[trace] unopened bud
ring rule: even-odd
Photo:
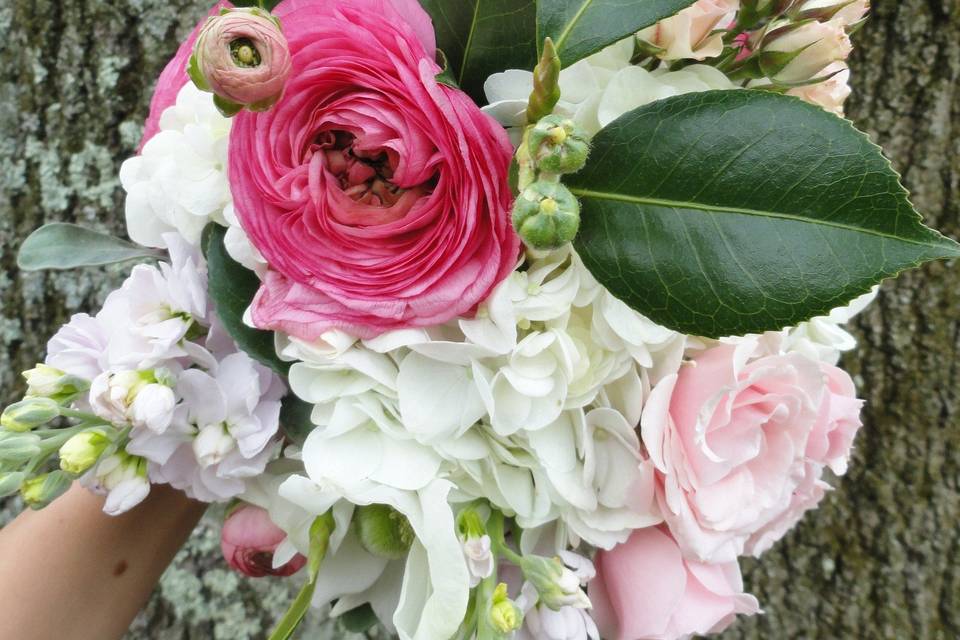
[[[34,368],[26,371],[22,374],[28,385],[27,396],[49,398],[61,404],[67,403],[81,393],[89,389],[89,382],[76,376],[68,374],[61,370],[45,364],[39,364]]]
[[[592,606],[589,599],[582,589],[579,578],[563,564],[559,558],[547,558],[536,556],[526,556],[522,559],[521,568],[525,577],[536,589],[543,604],[553,610],[557,611],[565,607],[588,609]]]
[[[38,510],[47,506],[68,490],[72,481],[69,475],[62,471],[55,471],[50,473],[35,477],[25,481],[21,487],[21,495],[24,501],[31,509]]]
[[[0,498],[5,498],[18,492],[26,478],[26,474],[22,472],[0,472]]]
[[[554,44],[551,38],[547,37],[544,42],[543,51],[539,62],[535,67],[533,76],[534,88],[528,101],[527,118],[530,124],[535,123],[543,117],[552,113],[561,96],[559,81],[562,65]]]
[[[379,557],[390,559],[399,559],[405,557],[415,539],[415,533],[406,516],[387,505],[374,504],[357,508],[354,520],[359,539],[364,548],[372,554]]]
[[[509,634],[519,629],[523,624],[523,614],[515,602],[509,599],[507,591],[507,585],[501,582],[497,587],[493,595],[490,613],[490,621],[493,627],[502,634]]]
[[[193,448],[195,456],[200,466],[205,468],[220,463],[229,453],[235,449],[237,442],[229,433],[224,424],[216,424],[203,427],[193,442]]]
[[[17,432],[26,432],[48,423],[61,415],[58,403],[48,398],[27,398],[6,408],[0,418],[0,427],[8,431]]]
[[[528,137],[529,153],[534,162],[540,170],[554,174],[565,174],[578,172],[585,165],[590,148],[587,134],[570,119],[555,115],[542,118],[532,129]]]
[[[797,12],[797,19],[801,20],[810,19],[825,21],[835,19],[848,26],[854,25],[862,20],[869,10],[869,0],[808,0],[801,4]]]
[[[268,12],[259,8],[223,9],[220,15],[209,18],[201,31],[188,67],[188,74],[199,89],[215,93],[215,104],[229,118],[245,108],[255,111],[266,111],[280,100],[292,68],[289,47],[278,20]]]
[[[763,43],[759,61],[764,74],[775,82],[790,85],[797,85],[814,79],[833,63],[845,60],[852,51],[852,45],[843,23],[837,20],[826,22],[809,21],[794,25],[789,25],[773,30]]]
[[[93,467],[112,442],[105,432],[99,429],[93,429],[74,436],[61,447],[59,453],[61,469],[76,476],[80,475]]]
[[[25,464],[42,453],[42,439],[38,436],[31,433],[9,432],[0,432],[0,463],[16,467]]]
[[[539,181],[526,188],[516,200],[512,215],[514,228],[527,245],[537,250],[547,250],[560,248],[575,238],[580,226],[580,206],[578,201],[566,187],[559,183]]]

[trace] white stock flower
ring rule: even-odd
[[[87,381],[91,381],[103,372],[107,366],[106,353],[109,339],[106,329],[99,320],[86,314],[77,314],[48,341],[46,364]]]
[[[491,550],[491,539],[487,534],[477,538],[469,538],[463,542],[463,549],[470,577],[470,587],[475,587],[484,579],[491,576],[494,570],[494,557]]]
[[[81,483],[92,491],[107,496],[103,509],[106,514],[115,516],[127,512],[145,499],[150,492],[150,483],[147,478],[146,461],[141,458],[129,455],[122,450],[102,459],[97,466],[82,478]]]
[[[564,565],[559,584],[565,593],[573,594],[569,602],[556,609],[551,608],[541,601],[536,589],[530,582],[524,583],[516,603],[524,613],[524,626],[516,633],[515,640],[601,640],[595,623],[589,613],[591,606],[582,588],[597,575],[590,559],[568,551],[561,551],[560,556]]]
[[[127,450],[150,460],[150,480],[168,483],[193,498],[208,502],[223,501],[243,493],[246,480],[261,475],[276,450],[276,438],[279,428],[280,401],[285,392],[282,380],[244,353],[235,353],[225,357],[209,372],[191,368],[178,376],[177,393],[183,400],[175,412],[172,424],[161,434],[145,429],[133,431]]]
[[[131,239],[142,245],[161,248],[166,246],[165,234],[175,230],[191,244],[198,245],[202,230],[211,220],[225,225],[224,209],[231,201],[227,172],[227,144],[232,121],[222,116],[213,104],[213,96],[196,88],[193,83],[188,82],[178,94],[177,103],[166,110],[161,117],[160,131],[147,142],[140,155],[125,161],[120,170],[121,183],[127,192],[126,211],[127,228]]]

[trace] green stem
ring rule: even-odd
[[[495,640],[502,635],[493,627],[490,617],[493,596],[497,583],[497,579],[496,570],[492,575],[482,581],[476,590],[476,597],[475,597],[477,616],[477,640]]]
[[[513,564],[519,566],[522,561],[522,557],[511,549],[507,544],[505,540],[504,527],[504,517],[501,512],[494,510],[487,524],[488,534],[490,536],[492,545],[497,554],[503,557]]]

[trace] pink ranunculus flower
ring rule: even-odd
[[[844,472],[854,437],[860,425],[861,406],[848,375],[837,368],[814,361],[801,354],[764,355],[753,338],[734,345],[722,345],[703,352],[677,374],[664,379],[649,396],[642,420],[642,439],[657,470],[657,498],[665,521],[686,554],[710,562],[729,561],[744,553],[759,555],[796,523],[805,511],[818,504],[828,486],[820,479],[825,465],[837,472]]]
[[[185,41],[181,45],[173,58],[164,69],[158,79],[151,102],[149,115],[145,123],[143,136],[138,147],[138,153],[150,139],[160,131],[160,122],[163,112],[168,108],[176,104],[177,96],[182,88],[190,81],[187,70],[197,40],[206,22],[206,18],[198,24]],[[223,9],[233,7],[232,3],[226,0],[222,0],[217,2],[209,12],[208,17],[217,15]]]
[[[676,640],[701,634],[718,633],[730,625],[737,615],[752,615],[759,612],[759,604],[754,596],[744,593],[739,566],[733,561],[720,564],[708,564],[685,558],[677,544],[668,532],[659,527],[636,530],[627,542],[608,551],[599,551],[594,561],[598,575],[589,585],[589,597],[593,605],[593,616],[604,640]]]
[[[507,177],[512,151],[505,132],[462,92],[436,82],[435,44],[428,17],[415,0],[286,0],[273,12],[283,23],[294,62],[284,98],[269,113],[241,113],[234,121],[230,139],[230,179],[237,215],[248,236],[270,265],[251,310],[255,325],[313,341],[332,328],[339,328],[364,338],[398,328],[431,326],[470,313],[514,268],[520,245],[510,221],[511,198]]]
[[[199,74],[193,77],[201,89],[213,92],[220,100],[219,104],[231,113],[245,107],[255,111],[263,111],[271,107],[282,97],[285,85],[291,71],[291,60],[288,46],[279,23],[264,10],[257,8],[231,9],[208,19],[197,40],[193,59]]]
[[[286,537],[284,531],[274,524],[264,509],[250,505],[243,505],[232,512],[224,523],[221,534],[221,549],[226,560],[233,569],[249,577],[280,576],[291,576],[300,570],[306,563],[306,558],[298,554],[285,564],[279,567],[274,567],[274,553]]]

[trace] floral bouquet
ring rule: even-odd
[[[26,373],[27,395],[2,413],[0,495],[18,493],[34,509],[50,504],[75,480],[106,497],[104,511],[119,515],[145,499],[154,484],[167,484],[202,502],[229,504],[221,545],[230,565],[250,576],[293,576],[304,588],[271,637],[289,638],[310,606],[325,607],[353,632],[379,623],[401,638],[675,639],[718,631],[760,607],[743,589],[737,557],[761,555],[825,496],[830,478],[844,474],[861,419],[853,382],[836,361],[856,344],[842,325],[872,301],[878,282],[925,261],[960,256],[960,246],[924,226],[882,152],[843,118],[851,37],[868,12],[867,0],[287,0],[216,5],[160,76],[139,153],[120,168],[130,243],[64,223],[42,227],[22,244],[22,269],[70,268],[138,260],[129,277],[96,315],[78,314],[51,339],[45,361]]]

